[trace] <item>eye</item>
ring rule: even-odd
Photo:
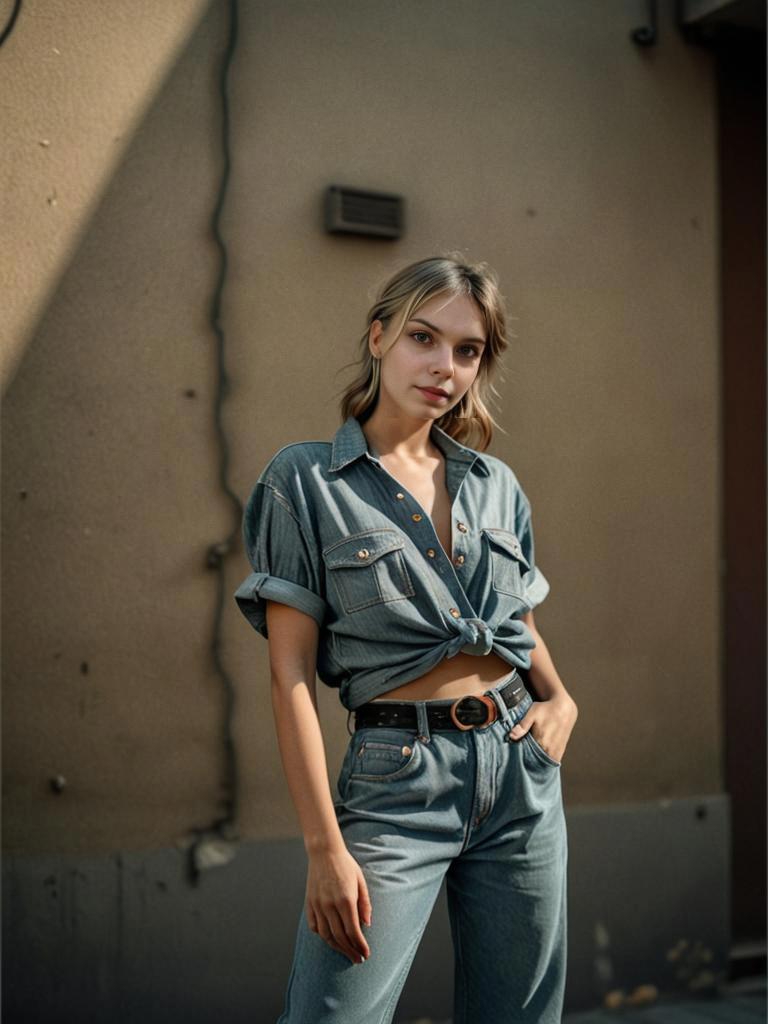
[[[422,343],[421,339],[425,339],[427,341],[431,340],[431,335],[424,331],[416,331],[411,333],[411,337],[413,337],[417,342]]]
[[[466,345],[459,348],[468,356],[475,358],[479,357],[481,353],[479,348],[473,345]]]

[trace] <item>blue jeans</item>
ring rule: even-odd
[[[302,912],[282,1024],[387,1024],[392,1020],[401,991],[444,877],[455,956],[455,1024],[561,1024],[566,969],[566,885],[567,841],[559,765],[527,733],[522,740],[507,740],[507,733],[534,703],[529,692],[509,711],[499,696],[504,680],[488,691],[502,716],[488,726],[467,731],[447,730],[429,732],[425,711],[427,704],[448,704],[452,701],[416,701],[419,729],[361,728],[352,735],[339,775],[335,807],[346,846],[363,870],[372,904],[372,925],[363,927],[372,954],[363,964],[353,964],[310,930]]]

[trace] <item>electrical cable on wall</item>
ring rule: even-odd
[[[228,381],[224,361],[225,333],[221,322],[222,298],[228,270],[228,257],[226,245],[220,230],[220,220],[226,196],[231,168],[230,149],[230,123],[228,77],[238,38],[238,0],[227,0],[229,15],[229,31],[221,67],[219,86],[221,99],[223,168],[218,195],[211,222],[212,232],[219,254],[219,270],[209,311],[210,324],[216,339],[217,377],[214,399],[214,423],[219,449],[219,481],[221,488],[232,506],[234,519],[233,528],[226,538],[208,546],[206,566],[217,573],[217,593],[211,644],[213,663],[223,685],[225,700],[223,731],[224,755],[224,813],[206,826],[192,828],[196,837],[189,849],[189,874],[193,883],[198,883],[201,870],[226,863],[234,856],[239,795],[239,773],[233,731],[235,692],[233,680],[224,665],[221,655],[221,628],[226,591],[225,567],[226,557],[238,544],[244,506],[228,482],[230,451],[222,420],[222,406],[228,391]]]
[[[0,33],[0,47],[4,44],[12,32],[22,5],[22,0],[15,0],[13,8],[6,24]]]

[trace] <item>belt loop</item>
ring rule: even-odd
[[[511,731],[514,727],[515,723],[509,709],[496,688],[489,691],[489,694],[494,701],[499,712],[500,718],[506,730],[505,741],[512,742]]]
[[[429,726],[427,711],[427,706],[425,701],[415,701],[417,720],[417,738],[422,742],[426,744],[430,742],[431,736]]]
[[[346,723],[347,731],[350,736],[354,735],[354,731],[350,727],[350,721],[352,714],[353,716],[354,711],[350,709],[348,712]]]

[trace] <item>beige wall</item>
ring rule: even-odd
[[[505,429],[491,449],[515,469],[533,503],[538,558],[553,586],[536,619],[581,710],[563,776],[567,804],[596,803],[717,792],[722,788],[719,713],[719,456],[715,190],[715,97],[711,57],[679,39],[670,2],[662,3],[661,44],[648,53],[629,43],[639,6],[612,0],[525,2],[259,2],[241,5],[240,39],[233,72],[233,173],[224,224],[232,263],[224,302],[231,390],[225,410],[235,488],[243,499],[269,456],[289,440],[330,437],[339,424],[334,402],[376,283],[403,261],[455,246],[497,267],[515,321],[499,415]],[[5,843],[15,850],[97,850],[170,844],[218,814],[223,696],[208,655],[215,580],[204,568],[205,549],[231,527],[231,510],[218,491],[212,421],[215,349],[205,320],[216,265],[207,227],[220,172],[216,78],[225,37],[225,4],[211,7],[106,178],[96,155],[70,160],[73,187],[91,181],[92,204],[82,203],[78,246],[59,262],[40,319],[35,313],[48,267],[45,238],[32,231],[16,300],[25,349],[3,404]],[[254,837],[295,835],[296,821],[282,780],[270,718],[267,646],[228,601],[224,653],[238,687],[236,733],[242,777],[242,833]],[[330,182],[386,189],[406,196],[409,227],[398,243],[328,237],[322,230],[321,194]],[[29,61],[64,15],[57,8],[13,33],[17,61]],[[64,78],[69,105],[102,104],[86,55]],[[322,693],[332,772],[342,754],[346,719],[333,693]],[[62,98],[61,74],[42,62],[37,92]],[[11,204],[27,205],[38,176],[15,176]],[[229,594],[249,570],[239,549],[229,565]],[[30,129],[22,98],[8,116],[16,136]],[[47,779],[60,771],[70,784],[58,798],[47,790]],[[166,32],[179,39],[192,3]],[[158,80],[153,50],[141,80]]]
[[[134,134],[207,5],[205,0],[163,0],[162,5],[148,0],[112,0],[106,5],[87,0],[27,0],[3,48],[0,61],[3,143],[0,153],[0,216],[3,243],[0,266],[3,289],[3,315],[0,324],[0,371],[4,387],[10,381],[49,299],[55,294],[57,283],[77,249],[104,192],[130,148]],[[13,4],[0,5],[0,23],[5,26]]]

